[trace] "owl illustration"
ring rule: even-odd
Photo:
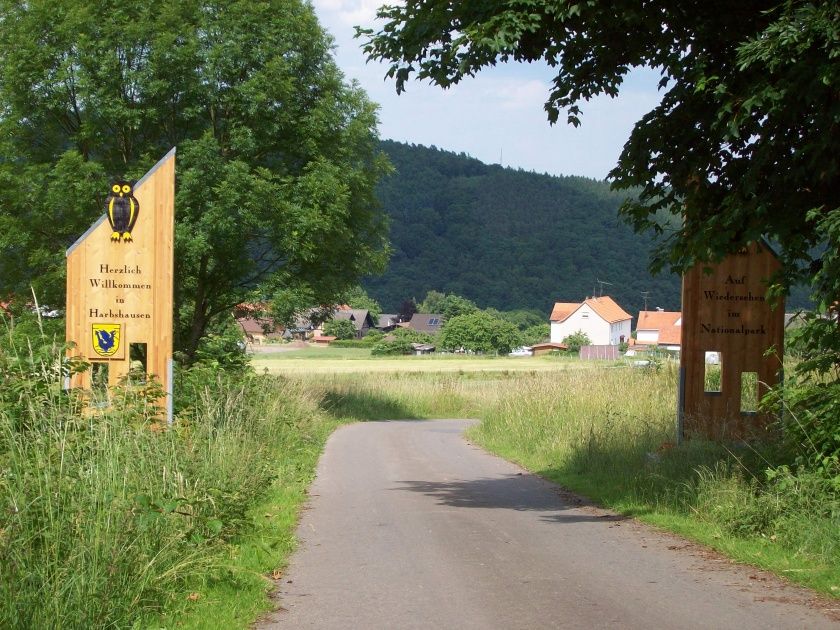
[[[112,229],[111,240],[115,242],[132,242],[131,232],[137,220],[139,213],[139,203],[133,195],[133,189],[131,183],[124,181],[117,181],[111,186],[111,190],[106,202],[106,213]]]

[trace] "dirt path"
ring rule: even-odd
[[[840,628],[836,613],[806,590],[786,585],[767,573],[733,564],[702,548],[599,509],[583,506],[559,488],[467,443],[461,435],[469,421],[360,423],[339,429],[329,440],[298,534],[303,541],[285,576],[278,583],[278,610],[258,628],[381,629],[442,628],[463,630],[553,628]]]

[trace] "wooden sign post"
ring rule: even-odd
[[[753,243],[738,253],[730,255],[717,265],[698,263],[684,275],[682,294],[682,338],[677,438],[704,437],[712,439],[743,439],[766,425],[771,419],[768,414],[758,413],[758,400],[781,378],[784,326],[784,302],[770,303],[766,296],[770,278],[781,266],[767,243]]]
[[[167,420],[172,421],[172,355],[175,152],[174,148],[136,183],[115,182],[109,191],[105,214],[67,250],[67,285],[66,338],[75,345],[69,352],[92,363],[93,369],[73,377],[70,387],[91,388],[91,372],[96,371],[109,386],[114,386],[133,369],[142,365],[146,373],[159,381],[166,393]]]

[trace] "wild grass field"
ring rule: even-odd
[[[63,375],[70,367],[63,358],[62,346],[38,331],[28,337],[7,331],[0,340],[0,628],[244,628],[271,605],[267,597],[273,572],[282,568],[295,543],[293,534],[298,512],[325,440],[339,421],[322,409],[321,401],[301,384],[239,371],[230,373],[202,365],[176,373],[176,422],[169,428],[158,420],[153,386],[130,383],[111,392],[111,406],[84,411],[82,392],[62,391]]]

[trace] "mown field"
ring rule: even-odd
[[[573,357],[557,356],[525,357],[462,355],[437,355],[382,357],[371,357],[370,349],[352,348],[311,347],[288,351],[264,351],[254,354],[251,362],[258,373],[281,374],[350,374],[357,373],[456,372],[542,372],[569,369],[592,369],[601,362],[582,363]]]

